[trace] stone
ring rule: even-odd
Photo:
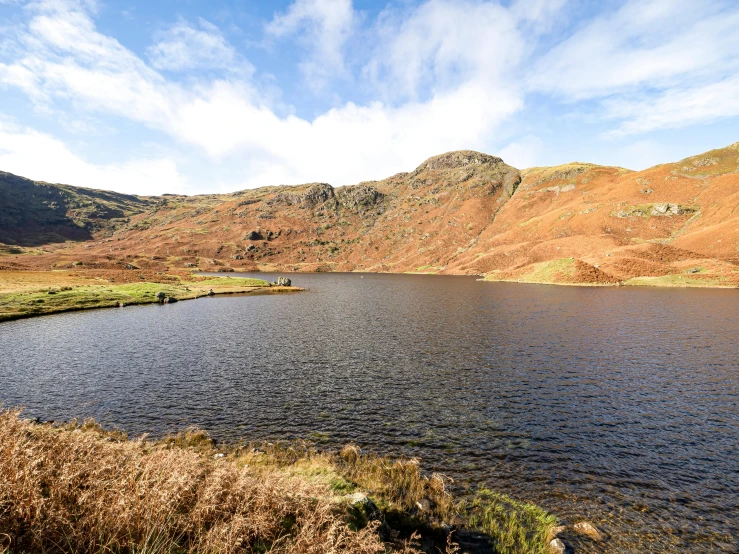
[[[277,281],[277,285],[280,286],[287,286],[287,287],[291,286],[291,281],[289,278],[285,277],[279,277]]]
[[[417,501],[415,505],[419,512],[430,512],[433,506],[433,504],[431,500],[427,498],[424,498],[418,501]]]
[[[368,498],[364,493],[360,492],[355,492],[355,493],[348,495],[345,497],[351,505],[367,502]]]
[[[246,252],[250,252],[256,250],[256,246],[252,244],[251,244],[246,248]]]
[[[178,300],[176,298],[172,297],[167,297],[164,302],[169,304],[178,302]]]
[[[558,538],[554,538],[549,544],[549,551],[553,554],[565,554],[567,550],[565,545],[563,541]]]
[[[213,289],[209,290],[208,295],[209,296],[214,296],[215,294],[213,290],[211,290]]]
[[[166,295],[164,292],[160,291],[161,292],[157,292],[155,296],[160,301],[164,301]]]
[[[602,540],[602,536],[598,529],[590,523],[585,521],[583,521],[575,524],[573,527],[574,530],[579,533],[587,536],[591,538],[596,541]]]
[[[247,240],[263,240],[263,237],[261,233],[255,230],[254,230],[247,234],[246,239]]]
[[[548,532],[546,542],[549,543],[553,540],[557,538],[562,533],[566,530],[566,526],[560,525],[553,528]]]

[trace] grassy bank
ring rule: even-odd
[[[168,302],[192,299],[209,295],[223,294],[270,292],[284,292],[298,289],[291,287],[282,287],[272,286],[266,281],[257,279],[235,278],[211,278],[189,281],[176,278],[164,283],[144,282],[116,284],[100,279],[96,280],[90,279],[81,284],[68,284],[70,279],[61,279],[53,272],[48,272],[42,287],[18,286],[14,289],[8,286],[4,292],[0,292],[0,322],[9,320],[70,311],[96,308],[119,307],[160,302],[162,293]],[[17,278],[13,273],[9,272],[8,280]],[[0,282],[4,275],[0,274]]]
[[[128,440],[123,433],[104,431],[91,421],[58,426],[22,421],[17,412],[0,412],[0,552],[98,552],[125,553],[244,552],[304,553],[457,552],[454,542],[463,532],[451,532],[448,523],[485,533],[494,552],[513,554],[546,553],[546,537],[557,521],[538,508],[485,490],[464,501],[455,501],[448,489],[449,479],[439,474],[424,475],[417,460],[400,460],[362,454],[358,447],[350,445],[337,452],[318,451],[306,444],[270,444],[217,447],[205,432],[192,430],[160,441]]]

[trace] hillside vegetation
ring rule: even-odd
[[[108,271],[126,268],[156,272],[197,268],[205,270],[420,272],[424,273],[484,275],[489,280],[611,285],[618,284],[739,287],[739,148],[738,144],[639,172],[578,162],[557,166],[519,171],[495,157],[472,151],[452,152],[431,158],[409,173],[400,173],[384,180],[336,188],[324,183],[267,187],[224,195],[136,197],[29,181],[1,173],[0,197],[4,203],[0,219],[0,269],[66,269]]]

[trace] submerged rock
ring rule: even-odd
[[[579,533],[587,536],[591,538],[596,541],[602,540],[602,535],[598,529],[590,523],[585,521],[583,521],[575,524],[573,527],[574,530]]]

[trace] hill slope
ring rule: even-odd
[[[728,147],[638,172],[583,163],[518,171],[498,158],[472,151],[452,152],[431,158],[409,173],[400,173],[384,180],[337,188],[324,183],[260,188],[226,195],[135,197],[36,183],[42,192],[56,186],[67,203],[64,218],[59,209],[47,210],[61,218],[54,232],[60,236],[92,241],[46,246],[40,255],[5,258],[8,267],[35,269],[82,267],[99,270],[126,267],[160,271],[189,267],[213,270],[344,271],[421,272],[486,275],[488,279],[567,283],[739,286],[739,143]],[[20,215],[7,220],[4,211],[0,216],[0,242],[20,244],[42,244],[45,234],[23,242],[12,237],[34,236],[18,230]],[[63,234],[73,225],[85,232],[81,235]]]

